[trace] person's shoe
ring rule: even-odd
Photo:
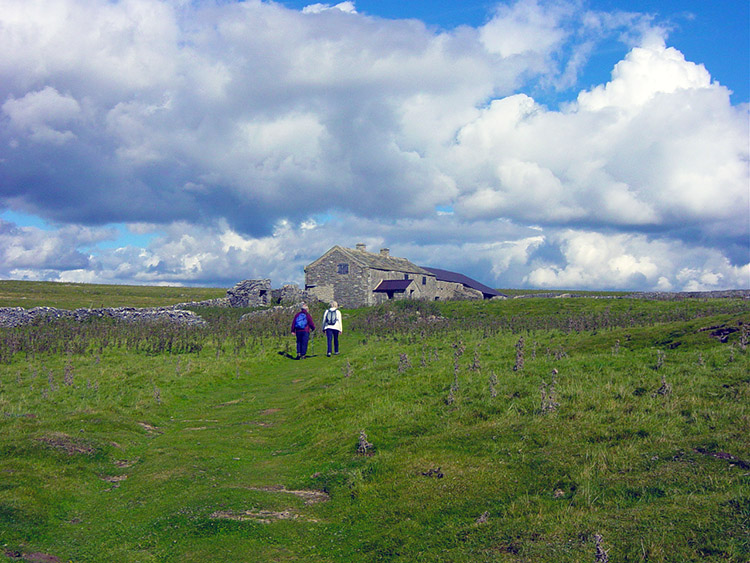
[[[327,353],[327,357],[331,357],[331,353]]]
[[[301,358],[300,354],[299,356],[298,354],[295,359],[298,360],[302,359]]]

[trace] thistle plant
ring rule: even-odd
[[[352,376],[353,374],[353,369],[348,359],[347,359],[346,363],[342,368],[342,370],[344,377],[348,378]]]
[[[543,381],[540,386],[541,400],[541,411],[543,414],[553,412],[555,412],[559,406],[559,402],[557,402],[556,389],[556,380],[557,370],[553,368],[551,376],[551,381],[549,385]]]
[[[659,350],[657,350],[657,362],[654,369],[658,370],[663,366],[666,355],[663,351]]]
[[[496,386],[498,382],[498,380],[497,376],[494,372],[490,375],[489,380],[489,382],[490,394],[492,398],[496,398],[497,397],[497,393]]]
[[[400,373],[404,373],[408,369],[412,367],[411,363],[409,359],[408,354],[404,353],[401,353],[400,356],[398,371]]]
[[[361,455],[367,455],[369,451],[374,448],[373,444],[368,441],[367,436],[364,430],[361,430],[358,441],[357,449],[357,453]]]
[[[555,352],[554,356],[555,360],[559,361],[560,360],[565,357],[567,357],[567,354],[561,345]]]
[[[64,369],[64,374],[63,381],[66,386],[73,386],[74,381],[73,372],[73,368],[69,355],[66,362]]]
[[[524,365],[524,338],[520,337],[515,347],[516,351],[516,357],[515,364],[512,371],[519,371],[523,369]]]
[[[661,379],[661,387],[651,395],[655,397],[658,396],[665,396],[671,393],[672,386],[666,381],[664,374]]]
[[[481,369],[479,352],[479,348],[477,347],[474,352],[473,362],[472,363],[470,367],[471,371],[477,371]]]
[[[603,549],[602,544],[602,537],[599,533],[594,535],[595,547],[595,563],[609,563],[608,551]]]

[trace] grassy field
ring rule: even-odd
[[[206,300],[226,296],[226,289],[153,286],[139,286],[94,284],[0,280],[0,307],[18,307],[31,308],[41,306],[55,307],[65,309],[111,307],[151,307],[166,306],[180,303]]]
[[[530,299],[487,303],[404,303],[346,312],[341,355],[327,359],[321,338],[313,339],[311,359],[292,361],[293,337],[286,334],[290,319],[278,315],[239,324],[240,310],[200,310],[210,325],[189,330],[165,325],[137,326],[108,322],[43,324],[0,331],[0,543],[7,560],[97,562],[377,562],[617,562],[750,561],[750,362],[747,349],[750,302],[717,300],[664,303],[628,300]],[[153,288],[153,299],[170,299],[183,288]],[[62,290],[55,307],[80,299]]]

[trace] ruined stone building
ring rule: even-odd
[[[448,300],[453,299],[477,299],[502,297],[498,292],[465,276],[444,270],[420,267],[406,259],[392,256],[386,247],[378,253],[368,252],[364,244],[357,244],[355,249],[335,246],[305,268],[305,289],[311,295],[325,302],[336,301],[343,307],[356,307],[373,305],[392,299]]]

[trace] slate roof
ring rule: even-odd
[[[426,275],[433,275],[432,273],[414,264],[407,259],[390,256],[384,256],[378,253],[373,253],[360,250],[347,248],[336,245],[323,255],[324,257],[335,250],[339,251],[361,266],[384,271],[395,271],[407,273]],[[314,265],[321,257],[310,265]]]
[[[372,292],[404,292],[413,282],[413,280],[382,280],[378,285]]]
[[[461,284],[465,286],[479,291],[483,293],[485,297],[505,296],[496,290],[462,274],[441,269],[428,267],[424,267],[425,270],[436,276],[437,280]]]

